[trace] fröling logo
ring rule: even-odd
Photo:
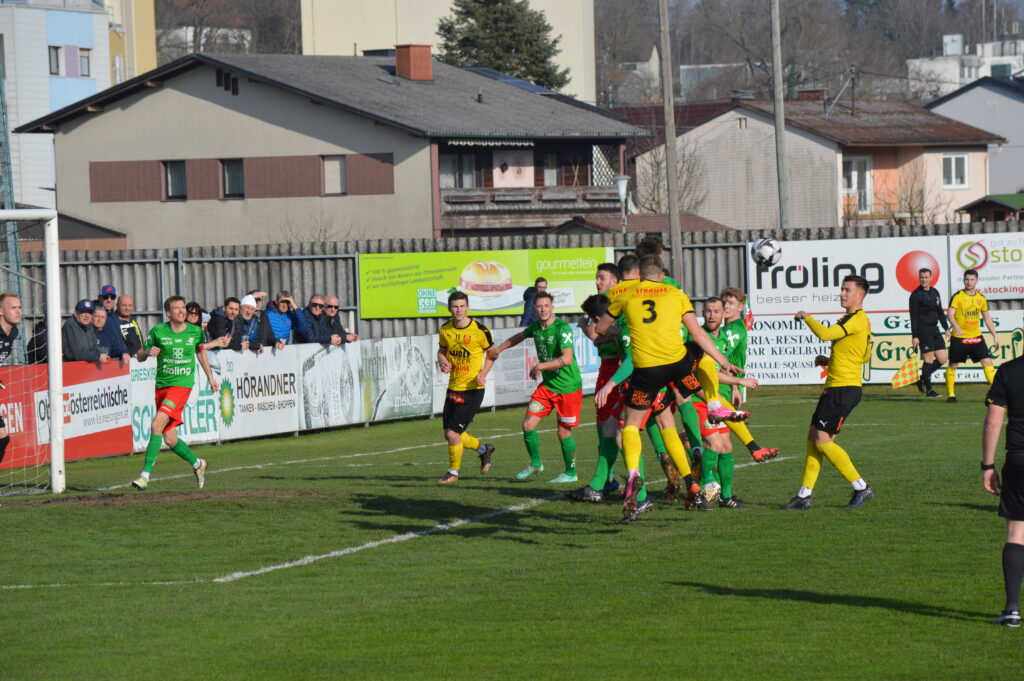
[[[884,289],[885,285],[884,269],[881,263],[871,262],[862,264],[859,269],[855,265],[848,263],[840,263],[830,266],[828,257],[813,257],[809,266],[802,265],[778,266],[767,268],[756,268],[757,289],[769,288],[774,289],[786,288],[790,289],[813,288],[830,288],[840,286],[844,277],[858,274],[867,280],[870,293],[876,293]],[[769,282],[764,281],[766,277],[770,277]]]

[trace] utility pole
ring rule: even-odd
[[[666,174],[671,253],[672,257],[672,274],[682,285],[682,242],[679,211],[677,168],[676,130],[674,116],[674,91],[667,0],[659,0],[659,11],[661,42],[662,84],[664,115]]]
[[[787,169],[785,135],[785,102],[784,98],[779,0],[770,0],[771,23],[772,64],[774,91],[774,110],[775,140],[778,182],[778,190],[780,230],[789,227],[789,186]]]

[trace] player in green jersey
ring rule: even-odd
[[[720,294],[724,308],[724,318],[723,333],[728,341],[728,352],[725,353],[729,361],[741,369],[745,368],[747,357],[747,329],[743,314],[746,296],[739,288],[725,288]],[[744,422],[727,422],[729,429],[746,447],[755,461],[759,463],[776,458],[779,454],[779,448],[766,448],[759,445]],[[744,403],[744,392],[740,389],[731,392],[732,402],[737,409]]]
[[[172,451],[192,466],[200,489],[205,486],[205,474],[208,464],[206,460],[196,457],[186,443],[177,437],[177,426],[183,422],[182,413],[195,382],[195,367],[197,359],[207,377],[212,391],[217,394],[219,386],[211,370],[205,350],[209,347],[226,347],[230,341],[230,335],[203,344],[203,329],[198,326],[186,323],[186,302],[182,296],[172,296],[163,303],[168,321],[157,325],[151,330],[144,346],[138,352],[137,359],[142,363],[152,356],[157,358],[156,393],[156,413],[151,425],[151,434],[141,475],[130,484],[141,491],[146,489],[162,443],[166,443]]]
[[[579,424],[582,401],[582,381],[580,371],[574,356],[573,332],[569,324],[554,315],[554,304],[552,295],[546,291],[537,293],[534,299],[534,310],[538,318],[523,330],[489,351],[488,356],[494,361],[504,351],[521,343],[527,338],[533,338],[539,362],[528,371],[532,379],[542,378],[542,382],[532,394],[523,423],[524,441],[531,463],[516,475],[517,480],[523,481],[544,470],[540,454],[539,437],[536,429],[542,419],[554,409],[557,414],[557,430],[566,471],[549,482],[554,483],[571,483],[577,481],[575,456],[576,444],[571,431]]]

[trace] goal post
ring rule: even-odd
[[[16,209],[12,210],[0,210],[0,223],[45,221],[44,231],[45,283],[45,309],[47,352],[48,419],[50,456],[50,488],[53,493],[60,493],[66,490],[63,424],[63,380],[61,322],[61,299],[60,295],[58,222],[56,209]]]

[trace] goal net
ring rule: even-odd
[[[0,461],[0,496],[41,493],[49,489],[58,492],[64,489],[63,440],[59,424],[54,434],[52,413],[63,413],[60,385],[62,381],[59,294],[57,279],[57,255],[56,216],[53,210],[0,210],[0,417],[3,421],[0,438],[3,455]],[[19,241],[47,251],[46,267],[22,268]],[[48,303],[51,295],[54,299],[51,311]],[[48,351],[54,338],[54,354]],[[52,314],[53,320],[47,320],[48,309]],[[51,358],[57,362],[52,372]],[[50,324],[58,327],[50,333]],[[55,410],[51,406],[51,401],[57,402]]]

